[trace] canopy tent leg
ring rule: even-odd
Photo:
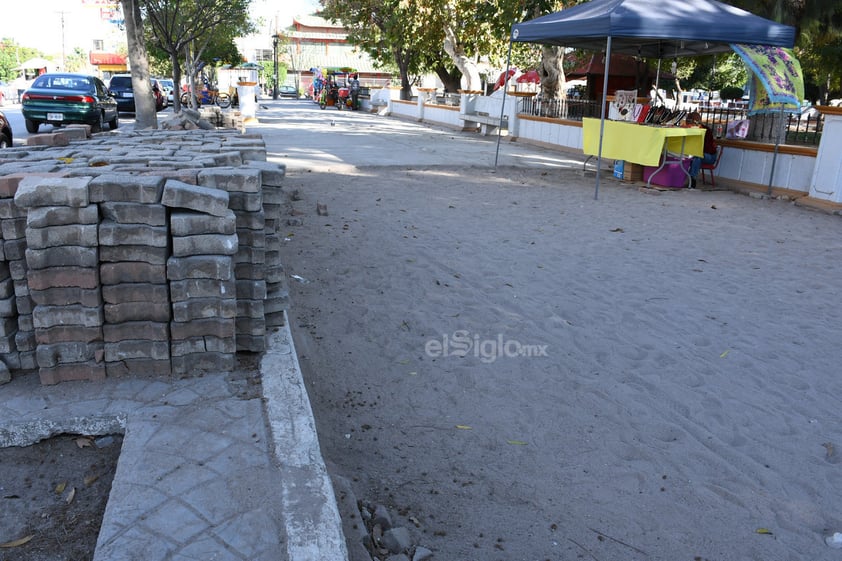
[[[780,144],[784,128],[784,105],[782,102],[780,112],[780,121],[777,133],[776,141],[773,153],[772,165],[771,166],[769,181],[766,194],[771,196],[774,173]]]
[[[500,122],[501,126],[498,127],[497,134],[497,139],[494,166],[496,170],[498,163],[503,117],[505,113],[506,99],[508,84],[511,59],[512,47],[513,42],[510,34],[510,39],[508,52],[506,69],[504,74],[503,95],[500,116]]]
[[[598,151],[596,177],[595,186],[594,199],[598,200],[599,187],[602,164],[602,152],[603,144],[604,126],[606,115],[606,107],[611,50],[612,37],[609,35],[607,39],[603,81],[603,88],[601,108],[600,130]]]

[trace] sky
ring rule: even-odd
[[[62,52],[71,53],[75,47],[80,47],[86,52],[92,48],[92,39],[99,38],[107,39],[107,33],[118,33],[117,27],[102,20],[100,9],[102,4],[107,4],[109,0],[0,0],[0,38],[12,38],[20,45],[37,48],[49,55],[61,56]],[[293,16],[314,13],[318,8],[318,0],[252,0],[252,18],[263,17],[264,23],[258,34],[270,34],[276,16],[280,30],[291,25]]]

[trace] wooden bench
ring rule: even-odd
[[[465,114],[460,113],[459,117],[463,120],[466,127],[479,124],[481,127],[481,134],[487,136],[496,133],[499,127],[508,128],[508,120],[505,115],[502,119],[498,116],[491,116],[485,113],[477,112],[479,113]]]

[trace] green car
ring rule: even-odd
[[[107,122],[112,131],[118,127],[118,111],[117,102],[100,79],[89,75],[66,73],[47,73],[36,78],[31,87],[26,90],[21,100],[26,129],[30,133],[37,133],[39,126],[45,123],[57,126],[74,123],[90,124],[93,132],[100,132]]]

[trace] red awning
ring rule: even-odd
[[[125,66],[127,62],[126,60],[126,56],[114,53],[98,52],[90,52],[89,57],[91,64],[96,66],[103,65],[121,65]]]

